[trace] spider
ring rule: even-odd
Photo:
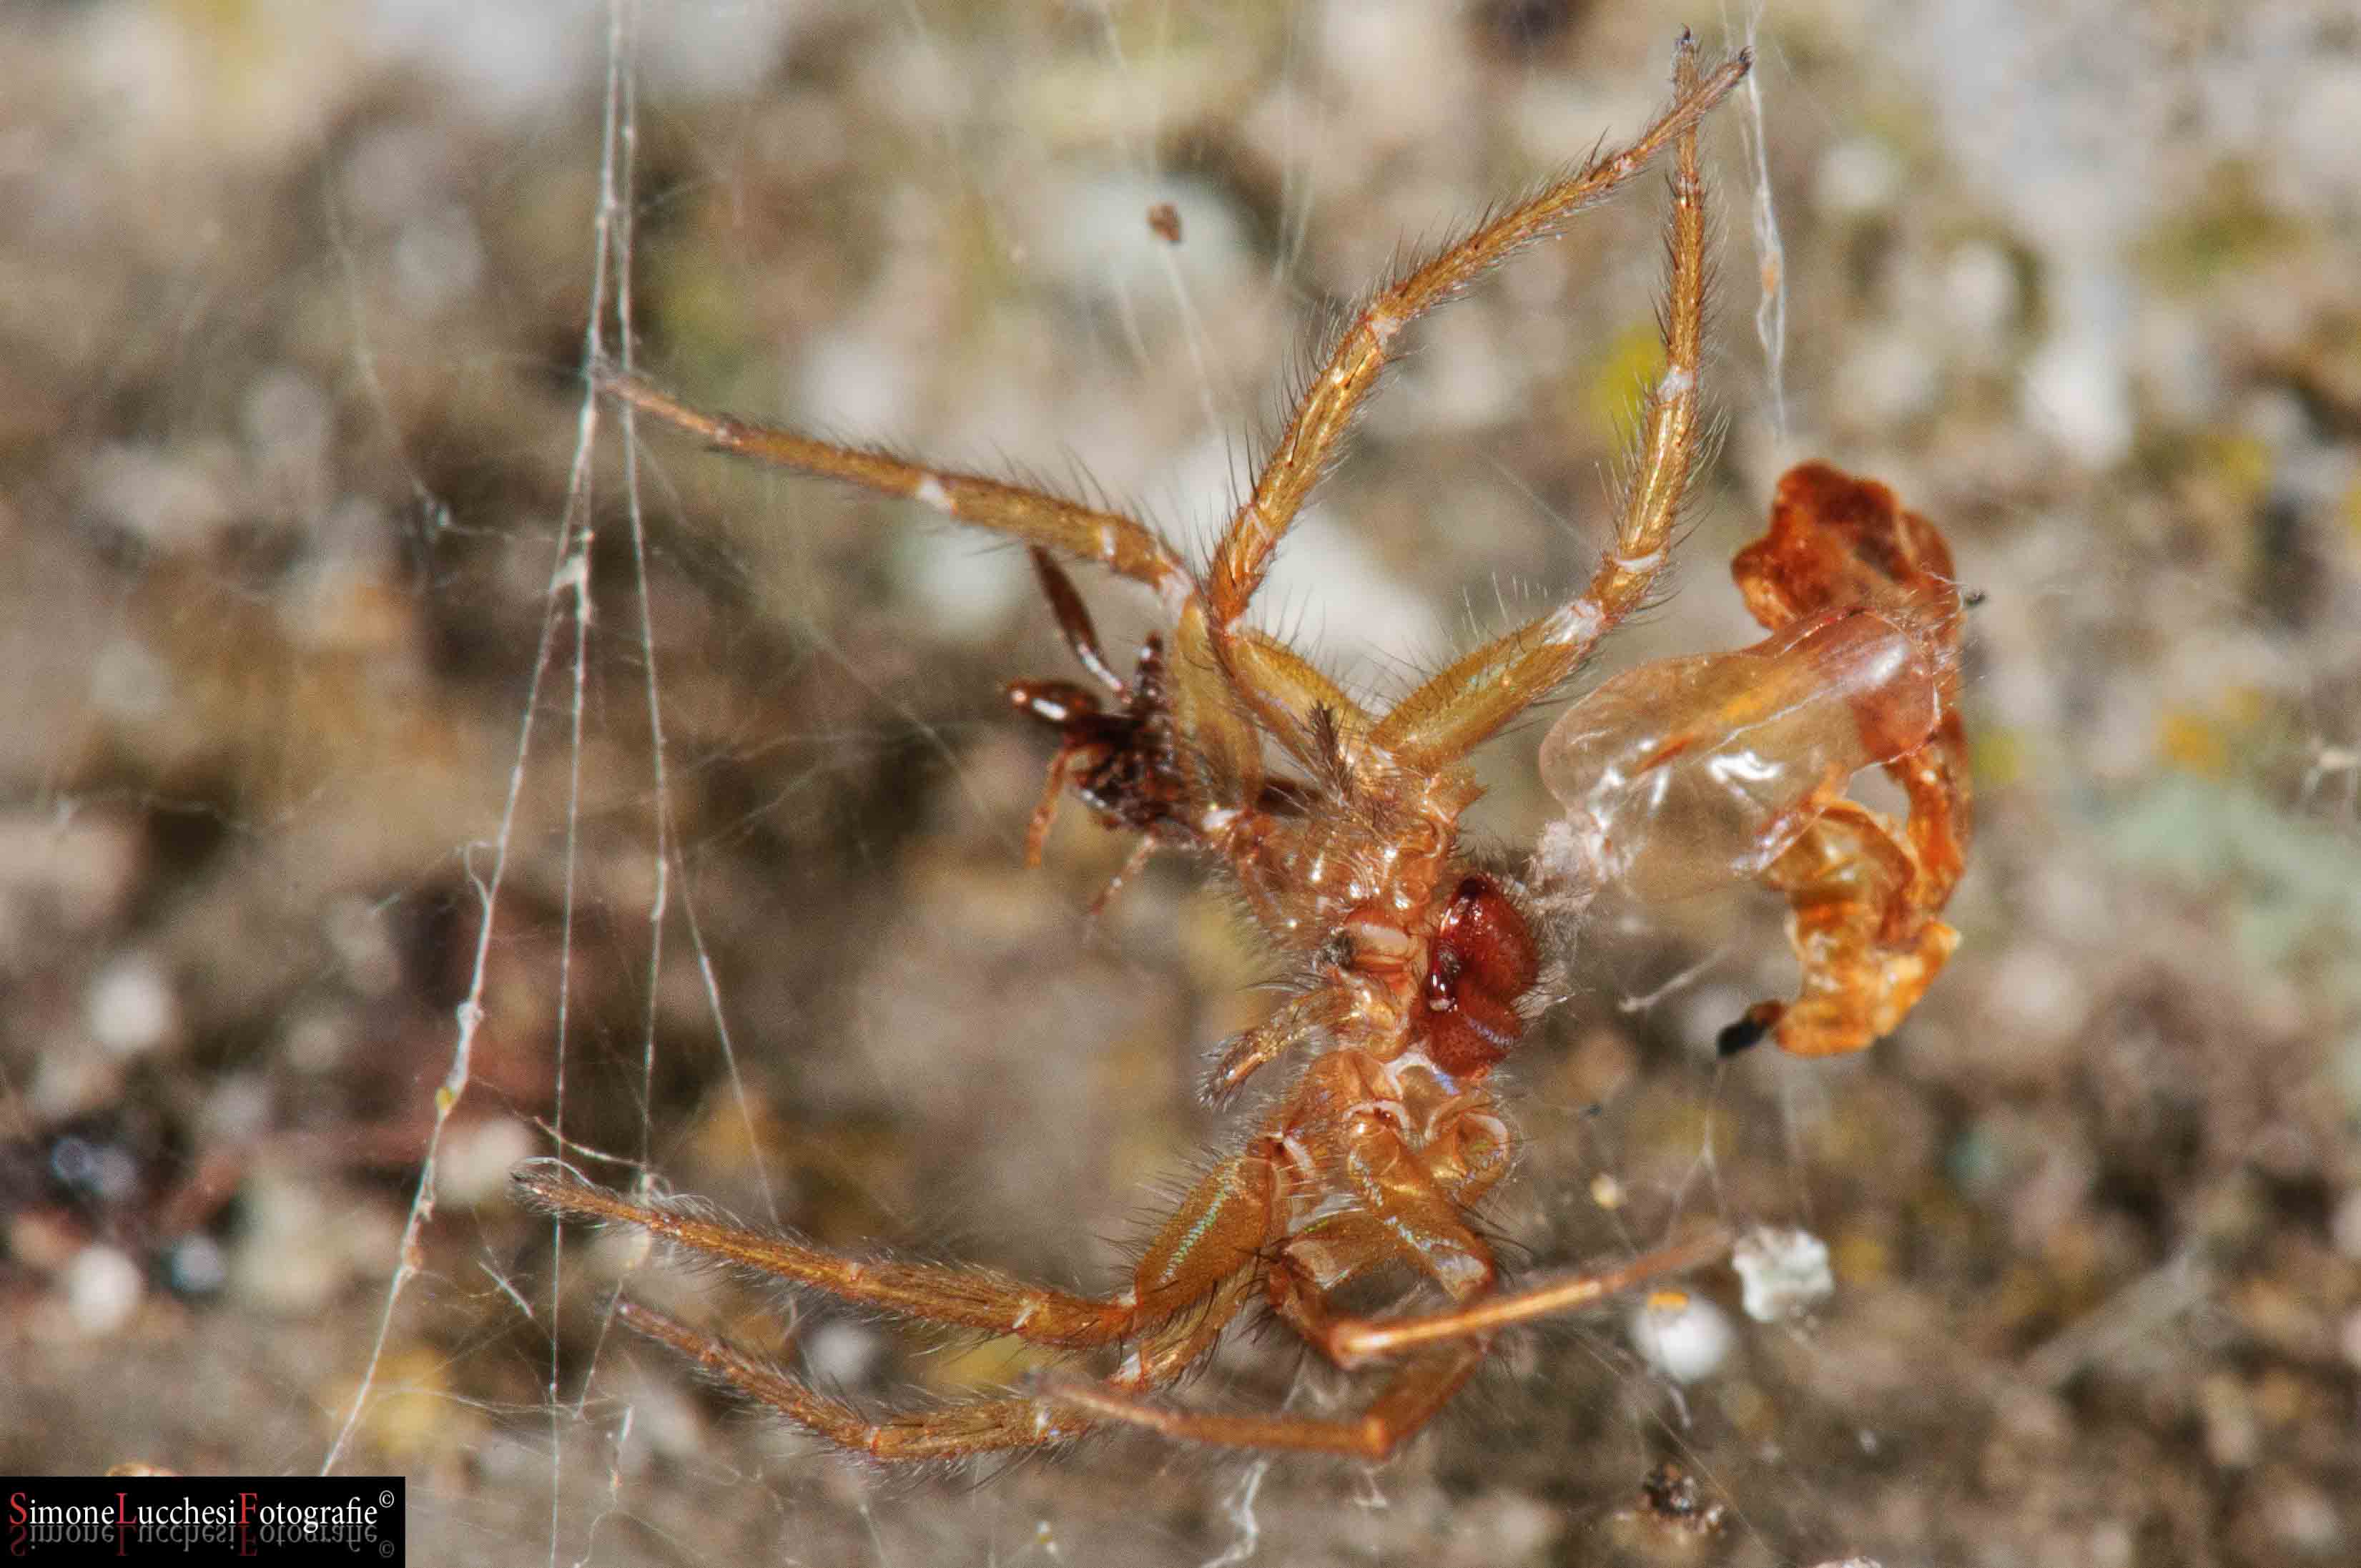
[[[596,367],[606,394],[716,449],[900,496],[1026,543],[1069,647],[1113,700],[1061,681],[1013,684],[1010,703],[1058,730],[1059,748],[1027,846],[1038,861],[1051,812],[1067,786],[1109,823],[1219,867],[1297,978],[1289,1001],[1221,1049],[1204,1091],[1217,1103],[1284,1057],[1302,1058],[1273,1102],[1182,1199],[1119,1290],[1098,1298],[1036,1286],[987,1268],[838,1253],[788,1234],[741,1230],[679,1204],[635,1202],[544,1160],[515,1173],[522,1199],[562,1219],[630,1223],[701,1256],[899,1317],[1108,1357],[1113,1370],[878,1418],[722,1341],[625,1299],[621,1320],[837,1447],[887,1463],[1054,1449],[1105,1427],[1146,1428],[1182,1442],[1384,1458],[1422,1429],[1477,1372],[1503,1326],[1574,1309],[1718,1256],[1728,1238],[1709,1234],[1614,1266],[1509,1291],[1468,1212],[1509,1171],[1513,1137],[1488,1080],[1563,984],[1536,932],[1583,877],[1613,873],[1648,828],[1648,788],[1554,770],[1572,821],[1531,882],[1472,857],[1457,824],[1480,792],[1465,763],[1471,751],[1560,686],[1604,633],[1644,600],[1662,566],[1699,446],[1705,216],[1697,126],[1751,68],[1744,52],[1705,72],[1686,32],[1675,51],[1674,103],[1630,145],[1593,159],[1401,274],[1365,302],[1309,388],[1201,573],[1142,522],[1027,488],[701,412],[625,370]],[[1517,248],[1552,235],[1669,150],[1674,162],[1664,370],[1646,398],[1640,456],[1608,550],[1583,593],[1442,669],[1384,713],[1365,708],[1287,644],[1244,621],[1274,552],[1407,326]],[[1894,553],[1870,542],[1812,565],[1753,665],[1795,684],[1850,674],[1851,704],[1807,703],[1820,731],[1894,706],[1894,644],[1926,694],[1939,688],[1941,616],[1878,566]],[[1220,1413],[1178,1406],[1160,1396],[1210,1355],[1230,1321],[1258,1303],[1340,1367],[1387,1363],[1389,1375],[1358,1415]],[[1058,555],[1091,562],[1152,589],[1170,617],[1126,681],[1106,661]],[[1740,802],[1756,860],[1872,854],[1866,829],[1842,841],[1844,770],[1769,814]],[[1639,771],[1645,780],[1693,784],[1698,760],[1728,755],[1746,716],[1696,691],[1679,705],[1690,732]],[[1448,1298],[1443,1310],[1372,1320],[1331,1306],[1338,1288],[1389,1266],[1406,1267]],[[1905,764],[1942,727],[1939,716],[1871,740],[1822,745],[1828,765]],[[1644,729],[1612,685],[1584,706],[1610,752]],[[1834,863],[1785,876],[1830,900],[1858,899]],[[1906,936],[1881,909],[1867,943]]]

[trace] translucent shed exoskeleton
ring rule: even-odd
[[[1543,883],[1579,902],[1609,883],[1643,902],[1678,898],[1734,879],[1755,879],[1786,897],[1803,984],[1794,1003],[1761,1002],[1721,1035],[1724,1055],[1770,1037],[1789,1052],[1817,1057],[1858,1049],[1896,1027],[1955,948],[1959,934],[1938,917],[1961,873],[1972,824],[1965,737],[1959,709],[1962,608],[1949,551],[1933,524],[1900,507],[1888,487],[1808,463],[1781,479],[1768,532],[1735,557],[1732,571],[1750,609],[1772,635],[1745,650],[1652,662],[1605,683],[1559,718],[1541,749],[1543,780],[1565,811],[1544,833],[1537,863]],[[1906,826],[1845,796],[1855,773],[1880,766],[1907,796]]]

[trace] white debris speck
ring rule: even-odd
[[[84,1024],[93,1038],[109,1053],[125,1059],[147,1054],[168,1043],[179,1031],[177,1003],[161,964],[150,954],[130,952],[110,962],[93,980],[84,998]]]
[[[195,554],[205,549],[238,517],[233,487],[226,476],[234,467],[222,447],[170,448],[118,444],[101,448],[84,466],[82,502],[91,513],[157,552]]]
[[[1892,204],[1901,181],[1901,167],[1892,151],[1880,142],[1863,137],[1839,142],[1827,152],[1815,174],[1815,198],[1823,211],[1832,217],[1859,217],[1878,212]]]
[[[826,1387],[855,1387],[864,1383],[879,1361],[884,1347],[879,1333],[864,1324],[842,1321],[822,1322],[801,1339],[801,1349],[805,1368],[815,1382]]]
[[[39,917],[68,933],[121,918],[140,875],[144,857],[143,839],[128,819],[104,811],[25,808],[0,816],[0,933],[40,911]]]
[[[2272,1536],[2289,1551],[2319,1561],[2327,1561],[2343,1554],[2338,1544],[2345,1538],[2338,1509],[2331,1496],[2308,1484],[2293,1481],[2276,1490],[2262,1505],[2262,1512]]]
[[[535,1152],[533,1133],[522,1121],[503,1117],[485,1121],[458,1123],[451,1128],[435,1166],[437,1199],[462,1207],[473,1207],[489,1201],[504,1201],[511,1170]]]
[[[1942,274],[1942,304],[1947,320],[1957,332],[1974,337],[2004,333],[2016,317],[2021,304],[2021,292],[2015,265],[2006,252],[1995,243],[1982,240],[1964,243],[1954,250],[1945,263]]]
[[[144,1296],[144,1282],[138,1266],[125,1253],[103,1243],[83,1247],[68,1265],[62,1280],[67,1308],[75,1331],[96,1339],[115,1333],[128,1322]]]
[[[244,1305],[276,1315],[302,1319],[324,1310],[356,1273],[350,1254],[376,1233],[379,1227],[362,1224],[348,1196],[312,1175],[266,1161],[252,1168],[241,1191],[241,1220],[229,1259],[227,1287]],[[380,1260],[390,1259],[394,1248],[390,1236]]]
[[[1683,1291],[1670,1290],[1653,1294],[1632,1316],[1631,1332],[1634,1345],[1652,1366],[1675,1382],[1687,1384],[1710,1375],[1722,1365],[1734,1344],[1734,1333],[1727,1316],[1710,1302]]]
[[[2131,445],[2134,419],[2128,378],[2107,335],[2096,331],[2069,331],[2048,342],[2027,366],[2024,379],[2024,415],[2034,427],[2049,431],[2056,442],[2087,469],[2103,469],[2121,458]]]
[[[1748,1317],[1762,1322],[1785,1321],[1810,1310],[1833,1295],[1834,1286],[1827,1244],[1806,1231],[1759,1227],[1740,1241],[1733,1252],[1733,1266],[1742,1281],[1742,1307]]]

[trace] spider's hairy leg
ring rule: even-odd
[[[1312,1099],[1290,1118],[1290,1137],[1301,1137],[1325,1178],[1315,1189],[1345,1188],[1359,1201],[1354,1211],[1300,1229],[1286,1240],[1268,1273],[1271,1306],[1309,1343],[1323,1350],[1333,1323],[1324,1292],[1392,1255],[1421,1268],[1462,1304],[1482,1299],[1495,1277],[1489,1251],[1459,1219],[1459,1204],[1439,1189],[1394,1129],[1373,1117],[1349,1116],[1337,1123],[1321,1114],[1317,1085]],[[1209,1444],[1325,1453],[1380,1462],[1424,1427],[1478,1370],[1490,1346],[1483,1336],[1461,1336],[1456,1342],[1405,1361],[1357,1417],[1336,1419],[1284,1414],[1236,1415],[1180,1409],[1146,1402],[1119,1387],[1062,1387],[1060,1398],[1104,1420],[1148,1428],[1173,1439]],[[1331,1122],[1324,1138],[1315,1132],[1322,1122]]]
[[[985,1268],[883,1259],[848,1257],[783,1234],[749,1231],[667,1209],[637,1203],[580,1179],[555,1161],[536,1161],[519,1167],[511,1177],[518,1196],[528,1204],[566,1220],[627,1223],[712,1260],[829,1293],[850,1302],[927,1321],[1013,1336],[1049,1346],[1081,1348],[1108,1343],[1137,1331],[1139,1315],[1126,1296],[1099,1299],[1023,1283]]]
[[[1126,1338],[1137,1341],[1110,1385],[1091,1385],[1112,1398],[1144,1393],[1169,1384],[1210,1353],[1226,1326],[1256,1293],[1272,1217],[1272,1175],[1268,1160],[1250,1153],[1225,1161],[1202,1179],[1142,1258],[1131,1289],[1105,1301],[1027,1287],[984,1269],[848,1258],[777,1235],[746,1231],[626,1200],[577,1179],[555,1161],[531,1161],[511,1175],[523,1201],[565,1219],[626,1222],[708,1257],[916,1321],[982,1330],[1057,1348],[1082,1349]],[[1089,1399],[1056,1393],[967,1401],[877,1420],[719,1340],[639,1305],[624,1301],[617,1310],[626,1324],[681,1353],[724,1384],[774,1409],[837,1446],[883,1461],[918,1461],[1053,1445],[1078,1436],[1093,1423],[1072,1413]]]
[[[1185,1311],[1217,1295],[1226,1282],[1260,1274],[1264,1249],[1281,1228],[1277,1218],[1278,1177],[1264,1139],[1219,1163],[1200,1178],[1151,1241],[1135,1266],[1132,1292],[1139,1317],[1152,1321]]]
[[[1194,790],[1213,811],[1235,813],[1250,809],[1260,795],[1266,778],[1260,735],[1248,713],[1243,708],[1217,657],[1203,598],[1192,591],[1182,608],[1174,628],[1170,673],[1176,732],[1187,741]]]
[[[1256,853],[1258,821],[1272,811],[1257,718],[1268,722],[1282,745],[1317,772],[1342,759],[1323,754],[1312,739],[1323,724],[1344,751],[1355,751],[1372,722],[1370,716],[1327,676],[1276,639],[1244,627],[1231,629],[1218,644],[1202,596],[1191,596],[1174,630],[1170,676],[1175,733],[1181,740],[1208,824],[1233,824],[1239,830],[1221,847],[1234,858]],[[1246,691],[1261,694],[1260,707],[1249,710],[1239,696]],[[1273,910],[1260,909],[1267,924],[1284,917]],[[1293,787],[1283,780],[1271,783],[1282,795]]]
[[[1694,41],[1683,35],[1675,102],[1626,148],[1599,157],[1411,269],[1368,299],[1300,402],[1257,479],[1253,492],[1235,515],[1216,548],[1204,580],[1212,638],[1226,661],[1235,640],[1234,629],[1264,579],[1273,552],[1335,451],[1387,362],[1391,343],[1407,323],[1449,299],[1472,280],[1522,247],[1554,234],[1574,214],[1610,194],[1639,173],[1666,146],[1679,142],[1686,181],[1694,196],[1696,125],[1746,75],[1751,57],[1742,51],[1700,81],[1696,71]],[[1275,729],[1301,724],[1305,715],[1286,709],[1282,692],[1265,690],[1242,673],[1235,675],[1244,699]],[[1689,381],[1693,392],[1696,330],[1676,328],[1688,345]],[[1685,431],[1696,415],[1693,395],[1680,418]],[[1696,218],[1696,250],[1702,251],[1702,218]],[[1669,385],[1663,401],[1681,401]]]
[[[1060,1400],[1104,1420],[1148,1428],[1176,1440],[1224,1445],[1328,1453],[1380,1462],[1430,1421],[1481,1365],[1496,1329],[1594,1304],[1605,1297],[1711,1260],[1728,1252],[1730,1238],[1718,1234],[1633,1260],[1625,1266],[1501,1296],[1481,1296],[1425,1317],[1382,1321],[1331,1317],[1320,1294],[1299,1284],[1278,1301],[1282,1316],[1339,1364],[1349,1366],[1409,1354],[1390,1380],[1358,1417],[1337,1419],[1286,1415],[1246,1416],[1197,1412],[1146,1403],[1105,1386],[1060,1388]]]
[[[1358,1416],[1340,1419],[1283,1414],[1237,1415],[1190,1410],[1146,1403],[1105,1386],[1060,1387],[1059,1401],[1104,1421],[1147,1428],[1173,1440],[1216,1445],[1328,1453],[1376,1462],[1386,1459],[1423,1427],[1447,1404],[1480,1366],[1488,1349],[1483,1341],[1471,1341],[1403,1365]]]
[[[1706,280],[1705,196],[1695,115],[1678,126],[1668,244],[1671,263],[1664,321],[1665,371],[1647,397],[1637,469],[1626,489],[1615,536],[1584,592],[1564,607],[1461,657],[1402,700],[1378,726],[1373,738],[1412,769],[1433,770],[1456,762],[1553,689],[1581,663],[1600,637],[1642,601],[1666,559],[1670,537],[1697,458],[1700,437],[1699,378]],[[1675,53],[1677,102],[1717,102],[1716,83],[1734,83],[1749,64],[1743,53],[1698,86],[1694,40],[1685,34]]]
[[[960,1458],[979,1453],[1053,1446],[1074,1439],[1094,1423],[1064,1415],[1060,1402],[1042,1396],[974,1400],[872,1421],[845,1401],[826,1395],[727,1343],[638,1304],[625,1300],[617,1306],[618,1316],[630,1328],[673,1349],[725,1386],[770,1408],[840,1448],[883,1461],[919,1461]]]
[[[1069,770],[1072,751],[1071,746],[1061,743],[1046,771],[1043,786],[1028,824],[1025,845],[1025,863],[1028,869],[1038,869],[1043,863],[1048,839],[1069,781]],[[1041,717],[1042,709],[1032,701],[1025,701],[1026,709]]]
[[[1234,629],[1224,646],[1229,668],[1236,679],[1272,698],[1278,710],[1292,719],[1282,738],[1299,756],[1311,752],[1309,759],[1316,767],[1326,762],[1304,740],[1316,714],[1325,714],[1325,721],[1347,742],[1365,735],[1373,718],[1317,668],[1278,639],[1249,628]]]
[[[1062,637],[1078,663],[1120,701],[1129,696],[1128,684],[1117,674],[1104,655],[1087,609],[1072,583],[1053,554],[1037,544],[1027,550],[1037,582],[1049,603]]]
[[[616,1310],[625,1325],[672,1348],[728,1387],[763,1404],[841,1449],[885,1463],[954,1460],[977,1454],[1055,1447],[1086,1434],[1098,1422],[1075,1411],[1083,1402],[1060,1391],[959,1400],[928,1409],[870,1420],[846,1401],[829,1396],[720,1340],[636,1303],[622,1300]],[[1202,1311],[1168,1321],[1146,1335],[1123,1374],[1123,1387],[1141,1391],[1170,1382],[1206,1354],[1247,1298],[1249,1282],[1242,1277],[1211,1299]]]
[[[1189,572],[1172,548],[1150,528],[1132,518],[990,477],[929,467],[873,450],[835,444],[783,429],[755,424],[695,409],[639,376],[602,363],[592,370],[598,389],[638,411],[703,440],[715,450],[915,500],[956,520],[1091,562],[1150,587],[1170,605],[1177,605],[1192,590]]]
[[[1257,1070],[1282,1057],[1289,1049],[1342,1024],[1351,1012],[1350,993],[1334,985],[1323,985],[1288,1000],[1258,1025],[1225,1040],[1200,1088],[1200,1100],[1215,1108],[1226,1103]]]
[[[1476,1300],[1422,1316],[1384,1319],[1332,1318],[1320,1326],[1316,1343],[1340,1365],[1351,1367],[1399,1355],[1436,1343],[1484,1337],[1501,1328],[1588,1307],[1608,1297],[1713,1261],[1730,1253],[1731,1238],[1719,1231],[1646,1255],[1612,1268],[1592,1271]]]
[[[1078,757],[1104,752],[1110,745],[1138,747],[1145,728],[1134,715],[1108,718],[1092,694],[1071,682],[1027,680],[1009,683],[1004,692],[1014,707],[1060,730],[1060,745],[1047,771],[1043,788],[1027,828],[1025,864],[1038,869],[1058,808]],[[1106,660],[1089,613],[1073,584],[1050,553],[1036,544],[1027,550],[1038,581],[1064,640],[1078,663],[1119,702],[1130,707],[1134,692]]]

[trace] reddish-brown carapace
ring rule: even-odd
[[[1676,49],[1673,104],[1630,145],[1604,153],[1408,270],[1367,299],[1326,357],[1202,570],[1134,519],[1005,483],[701,412],[632,374],[598,367],[607,395],[718,449],[898,496],[1028,545],[1068,644],[1112,700],[1058,681],[1012,685],[1011,703],[1056,729],[1060,746],[1027,848],[1037,855],[1062,785],[1112,825],[1192,855],[1225,877],[1294,980],[1284,1003],[1219,1050],[1203,1090],[1217,1103],[1267,1068],[1290,1075],[1172,1212],[1120,1289],[1097,1297],[1043,1288],[987,1268],[840,1253],[792,1234],[725,1225],[676,1204],[626,1199],[548,1161],[518,1170],[521,1195],[560,1218],[631,1223],[697,1255],[888,1314],[1103,1358],[1096,1371],[917,1410],[873,1414],[704,1332],[627,1300],[623,1320],[833,1444],[881,1461],[922,1461],[1053,1448],[1107,1426],[1146,1428],[1180,1441],[1382,1457],[1421,1429],[1477,1371],[1502,1327],[1578,1306],[1718,1255],[1727,1239],[1709,1233],[1590,1272],[1509,1291],[1470,1212],[1508,1171],[1514,1142],[1492,1078],[1558,989],[1530,880],[1462,845],[1460,817],[1481,793],[1466,762],[1474,750],[1554,692],[1656,583],[1698,454],[1706,222],[1697,126],[1747,72],[1744,54],[1702,72],[1686,35]],[[1408,326],[1512,251],[1545,237],[1667,153],[1673,165],[1664,371],[1646,394],[1640,448],[1603,559],[1580,592],[1434,674],[1389,709],[1367,708],[1283,641],[1246,623],[1271,557]],[[1166,1394],[1246,1308],[1265,1309],[1336,1365],[1386,1366],[1358,1414],[1219,1413],[1176,1404]],[[1109,666],[1057,558],[1093,563],[1152,590],[1170,619],[1126,681]],[[1331,1306],[1339,1288],[1383,1270],[1408,1270],[1448,1303],[1420,1316],[1350,1318]],[[1769,658],[1783,677],[1811,668],[1817,652]],[[1711,710],[1693,710],[1703,731],[1728,729]]]

